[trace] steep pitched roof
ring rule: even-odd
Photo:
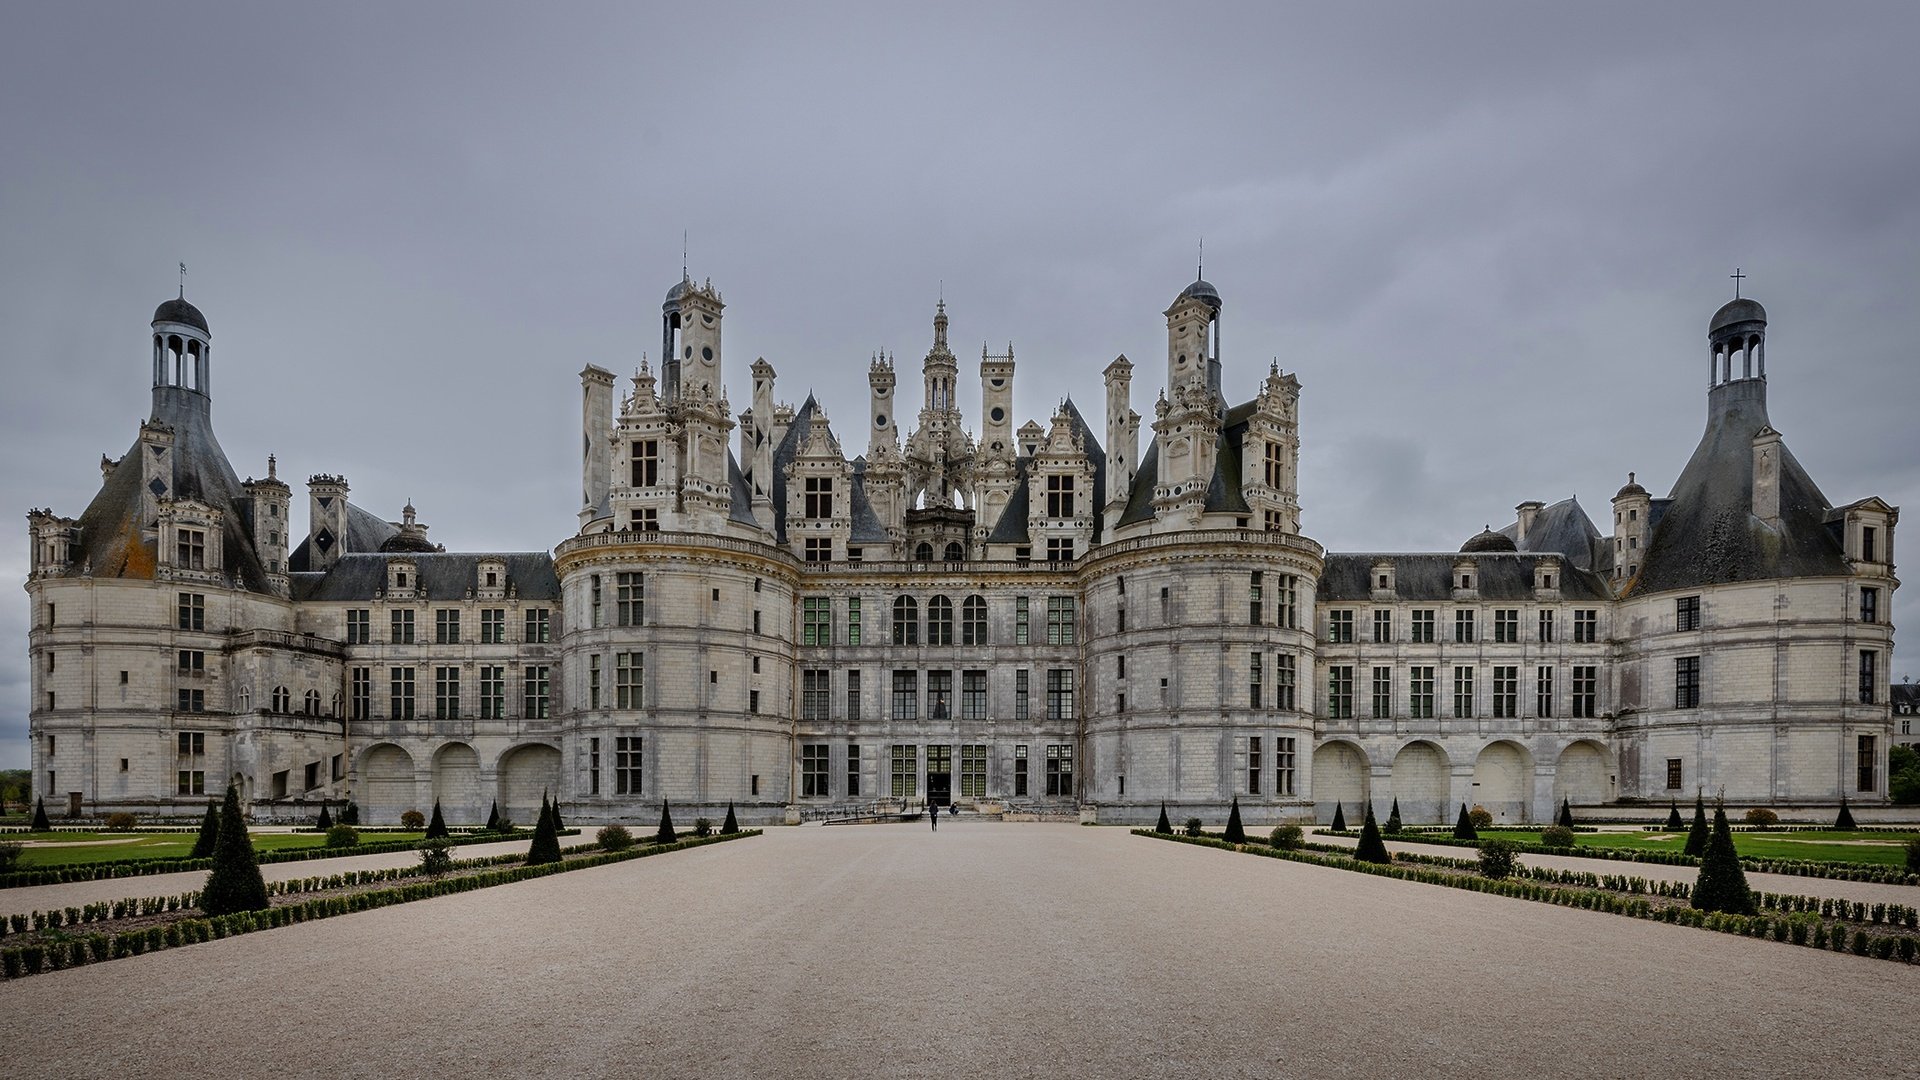
[[[559,600],[560,587],[551,557],[547,552],[526,553],[465,553],[347,554],[329,571],[294,574],[294,598],[305,601],[369,601],[385,593],[389,561],[412,562],[419,578],[416,596],[426,602],[463,600],[478,583],[478,563],[487,559],[506,563],[506,580],[519,600]]]
[[[341,553],[378,553],[386,542],[399,535],[398,524],[387,521],[349,501],[346,514],[346,535],[339,540]],[[294,572],[305,572],[312,569],[311,536],[303,540],[289,557],[289,569]]]
[[[1372,598],[1371,570],[1378,561],[1392,564],[1396,597],[1401,600],[1447,602],[1453,597],[1453,568],[1462,558],[1472,560],[1477,578],[1475,592],[1479,599],[1522,601],[1536,599],[1534,568],[1546,554],[1501,552],[1464,555],[1456,553],[1328,553],[1315,595],[1323,601],[1364,601]],[[1562,563],[1559,592],[1562,599],[1581,601],[1604,601],[1609,596],[1605,583],[1597,575]]]

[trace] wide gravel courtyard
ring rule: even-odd
[[[743,841],[229,939],[0,985],[7,1077],[701,1076],[948,1077],[1213,1076],[1912,1076],[1920,1041],[1908,1025],[1920,971],[1903,965],[1144,839],[1114,828],[958,822],[931,835],[924,825],[786,828]]]

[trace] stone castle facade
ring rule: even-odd
[[[725,392],[720,293],[685,278],[665,297],[659,372],[584,369],[580,520],[551,553],[447,553],[409,507],[392,523],[352,503],[344,477],[311,476],[302,537],[273,458],[263,479],[240,480],[212,433],[208,323],[184,298],[162,304],[152,320],[153,413],[124,457],[102,460],[102,490],[78,518],[30,513],[34,786],[57,808],[193,813],[230,781],[263,817],[309,817],[318,801],[355,799],[375,823],[440,802],[453,822],[483,819],[491,802],[521,822],[553,791],[574,821],[647,820],[665,799],[683,812],[771,822],[873,802],[966,804],[1140,822],[1169,811],[1217,818],[1235,798],[1251,822],[1305,819],[1397,799],[1408,820],[1448,820],[1458,804],[1481,804],[1505,821],[1545,821],[1563,799],[1584,807],[1666,803],[1702,791],[1777,807],[1884,802],[1895,509],[1878,499],[1831,505],[1766,421],[1765,311],[1751,299],[1729,302],[1711,320],[1707,432],[1665,499],[1628,479],[1602,533],[1577,501],[1520,503],[1514,523],[1435,554],[1328,553],[1302,532],[1298,490],[1300,381],[1273,366],[1250,402],[1222,396],[1219,293],[1197,280],[1167,308],[1167,354],[1143,453],[1128,358],[1107,365],[1100,431],[1068,399],[1045,422],[1013,427],[1014,354],[981,354],[979,437],[969,433],[944,304],[936,312],[917,416],[903,438],[893,358],[872,358],[865,453],[850,457],[819,403],[777,404],[771,364],[750,364],[751,405],[735,417]]]

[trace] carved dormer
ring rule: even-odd
[[[1055,412],[1044,440],[1031,457],[1028,470],[1028,535],[1036,556],[1051,562],[1071,561],[1085,554],[1092,542],[1094,516],[1099,508],[1094,505],[1094,471],[1082,437],[1064,404]]]
[[[675,450],[674,431],[667,405],[660,398],[654,376],[644,358],[632,379],[632,391],[623,401],[613,436],[613,471],[610,501],[616,529],[645,531],[677,527],[678,456]]]
[[[1281,372],[1275,362],[1264,382],[1249,421],[1242,446],[1242,487],[1254,524],[1269,531],[1297,534],[1299,530],[1297,413],[1300,384],[1293,374]]]
[[[786,505],[784,509],[786,537],[790,550],[804,561],[818,563],[843,560],[851,529],[852,471],[823,411],[811,397],[803,408],[813,410],[804,436],[784,471]]]

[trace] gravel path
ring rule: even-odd
[[[1915,1041],[1904,1026],[1920,972],[1896,964],[1139,838],[1118,829],[957,822],[933,835],[921,825],[778,829],[758,838],[261,933],[0,985],[0,1016],[86,1019],[10,1025],[9,1076],[594,1076],[938,1077],[1092,1076],[1531,1077],[1900,1075],[1912,1066]]]

